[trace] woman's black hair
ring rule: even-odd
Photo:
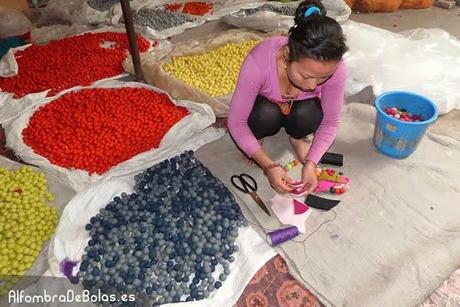
[[[339,61],[348,49],[345,42],[345,38],[340,25],[337,21],[330,17],[326,16],[326,9],[320,0],[307,0],[300,3],[296,11],[294,20],[296,24],[290,29],[288,43],[289,50],[288,61],[296,61],[305,58],[310,58],[322,62]]]

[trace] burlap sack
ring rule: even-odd
[[[399,9],[419,9],[428,8],[432,6],[434,0],[344,0],[348,5],[356,11],[371,12],[393,12]]]
[[[428,8],[432,6],[433,2],[433,0],[403,0],[402,5],[401,3],[400,9],[419,9]]]
[[[349,7],[353,9],[355,2],[355,0],[344,0],[344,1]]]
[[[280,35],[280,32],[271,32],[263,35],[253,32],[237,30],[229,30],[217,35],[214,33],[208,37],[200,41],[192,40],[177,44],[172,52],[165,56],[160,58],[154,54],[144,55],[141,58],[144,81],[169,93],[175,99],[184,99],[210,105],[217,117],[227,117],[228,110],[232,94],[218,97],[213,97],[175,78],[163,70],[160,63],[166,63],[174,56],[179,56],[203,53],[221,46],[227,43],[236,43],[246,41],[252,39],[263,39],[275,35]],[[131,59],[127,59],[123,65],[126,72],[133,74],[134,71]]]
[[[357,0],[354,5],[352,9],[364,12],[393,12],[399,9],[400,6],[402,2],[402,0]]]

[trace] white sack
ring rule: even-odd
[[[208,105],[195,103],[183,100],[175,101],[168,95],[172,102],[177,105],[182,106],[188,109],[190,113],[173,126],[164,136],[158,148],[154,148],[139,154],[126,161],[121,163],[107,171],[104,175],[89,175],[88,171],[78,170],[72,170],[51,164],[47,159],[37,154],[28,146],[23,142],[22,135],[22,131],[28,126],[29,120],[33,114],[39,107],[48,103],[68,92],[73,91],[77,91],[84,88],[110,88],[133,87],[143,87],[161,93],[165,92],[152,86],[140,83],[132,82],[122,82],[113,80],[104,82],[88,87],[77,87],[63,92],[58,96],[41,100],[41,101],[15,119],[9,122],[4,126],[5,130],[7,147],[11,148],[20,158],[29,163],[39,166],[58,177],[62,182],[68,185],[78,192],[83,190],[101,179],[124,174],[144,169],[146,164],[150,164],[156,161],[161,161],[166,157],[177,151],[178,146],[210,125],[215,121],[215,116],[212,110]]]

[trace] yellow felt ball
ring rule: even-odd
[[[176,78],[214,97],[228,95],[234,91],[238,77],[240,68],[246,56],[249,52],[258,42],[257,40],[251,40],[240,43],[229,43],[205,53],[175,57],[171,57],[171,62],[161,64],[164,70]]]
[[[54,232],[57,222],[57,212],[56,208],[51,206],[49,201],[55,197],[48,191],[45,176],[29,167],[24,166],[13,172],[0,167],[0,266],[0,275],[16,275],[20,277],[28,271],[39,254],[45,242]],[[18,278],[14,278],[0,285],[0,292],[8,291],[16,282]]]

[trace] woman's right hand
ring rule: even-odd
[[[276,190],[278,193],[282,194],[289,193],[293,188],[292,186],[293,182],[291,178],[289,178],[289,177],[284,169],[280,167],[274,167],[276,168],[269,169],[266,173],[266,175],[272,188]]]

